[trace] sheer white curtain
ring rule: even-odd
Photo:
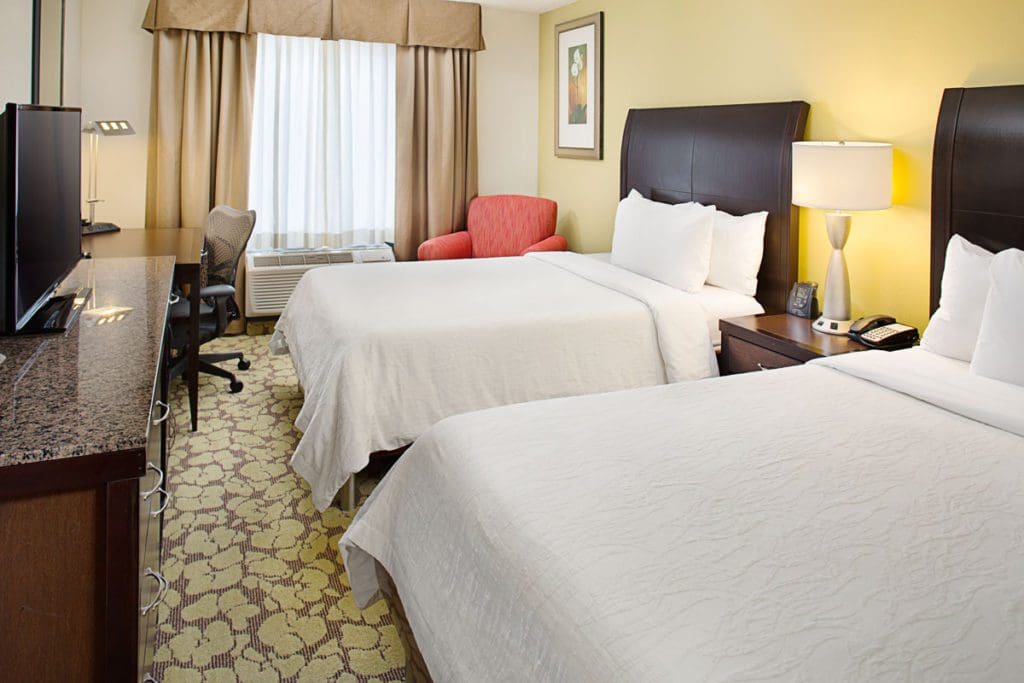
[[[260,34],[258,44],[248,202],[258,217],[250,249],[337,246],[394,241],[395,205],[395,45],[266,35]]]

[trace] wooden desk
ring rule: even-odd
[[[81,247],[95,258],[173,256],[175,260],[175,274],[180,284],[187,285],[190,304],[188,364],[185,374],[190,403],[191,431],[197,430],[198,404],[200,277],[205,241],[203,228],[159,228],[155,229],[130,229],[115,233],[98,234],[83,238]]]
[[[8,357],[0,366],[0,546],[4,555],[0,567],[0,681],[55,681],[138,682],[152,671],[158,603],[167,595],[168,584],[161,572],[160,541],[164,508],[171,502],[166,464],[167,419],[165,335],[174,266],[172,257],[82,260],[65,280],[59,294],[87,286],[93,290],[79,319],[64,333],[0,337],[0,352]]]

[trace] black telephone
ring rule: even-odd
[[[852,324],[848,336],[869,347],[888,350],[894,350],[908,348],[914,345],[919,339],[919,333],[916,328],[898,323],[893,317],[884,315],[874,315],[861,318]]]

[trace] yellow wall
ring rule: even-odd
[[[1024,83],[1024,0],[602,0],[581,0],[541,17],[539,194],[555,199],[560,205],[560,229],[575,250],[589,252],[609,250],[618,195],[619,150],[626,113],[630,107],[732,103],[802,99],[812,104],[806,139],[886,140],[895,144],[894,207],[888,211],[856,213],[846,255],[850,266],[854,315],[885,311],[921,328],[928,320],[929,227],[931,149],[938,106],[944,87]],[[605,159],[599,162],[556,158],[553,153],[554,25],[598,11],[605,11]],[[799,276],[823,283],[829,250],[822,211],[802,210]]]

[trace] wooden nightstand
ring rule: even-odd
[[[812,320],[784,314],[750,316],[721,320],[719,325],[722,335],[719,363],[722,375],[734,374],[799,365],[816,358],[866,350],[869,348],[845,336],[837,336],[818,333],[812,329]]]

